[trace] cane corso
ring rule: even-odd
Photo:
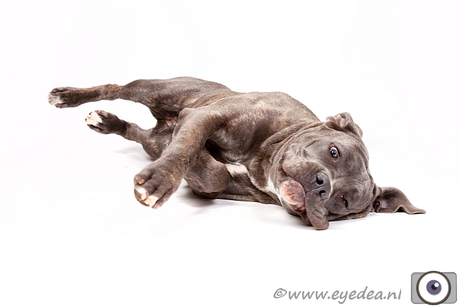
[[[49,95],[49,102],[59,108],[75,107],[92,101],[123,99],[141,103],[147,107],[158,122],[154,128],[146,130],[104,111],[94,111],[86,117],[88,127],[102,134],[114,133],[141,144],[154,161],[134,177],[134,193],[137,200],[143,205],[158,209],[178,188],[183,177],[194,193],[202,197],[249,201],[281,205],[290,213],[301,217],[305,223],[319,230],[327,229],[330,221],[365,217],[370,212],[394,212],[402,210],[410,214],[426,212],[413,206],[400,190],[392,187],[381,188],[376,185],[369,171],[368,152],[362,140],[362,131],[347,112],[328,117],[323,123],[303,104],[282,92],[263,92],[238,93],[221,84],[188,77],[163,80],[138,80],[123,86],[112,84],[87,88],[62,87],[53,89]]]

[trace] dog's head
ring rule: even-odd
[[[290,213],[298,215],[308,224],[318,229],[328,229],[329,221],[365,217],[370,211],[381,212],[394,212],[402,210],[410,214],[417,213],[425,213],[425,211],[414,207],[400,190],[393,188],[380,188],[374,182],[369,170],[369,159],[367,150],[362,140],[362,131],[348,113],[342,113],[333,117],[328,117],[326,122],[312,126],[305,127],[293,133],[285,139],[277,152],[272,158],[272,166],[269,171],[268,182],[271,191],[276,193],[281,203]]]

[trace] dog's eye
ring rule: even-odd
[[[330,153],[333,158],[337,158],[341,155],[340,154],[337,148],[335,147],[331,147],[330,149]]]
[[[346,200],[344,196],[341,196],[342,201],[345,207],[348,209],[348,201]]]

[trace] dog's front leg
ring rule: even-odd
[[[209,112],[211,106],[198,109],[186,109],[182,110],[179,116],[178,123],[175,129],[171,143],[164,151],[159,159],[148,166],[134,177],[135,190],[134,188],[136,199],[142,204],[154,208],[158,208],[169,199],[172,194],[179,188],[181,181],[187,172],[198,160],[200,153],[204,148],[206,141],[223,123],[223,118],[214,112]]]

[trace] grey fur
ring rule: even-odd
[[[155,161],[134,177],[136,199],[142,204],[158,208],[177,190],[183,177],[187,181],[193,192],[202,197],[273,203],[283,206],[289,213],[300,216],[305,223],[319,229],[328,229],[329,221],[364,217],[370,212],[395,212],[401,209],[410,214],[426,212],[413,206],[402,192],[395,188],[379,188],[374,182],[369,170],[367,149],[362,141],[362,131],[348,113],[341,113],[322,122],[304,105],[286,94],[277,92],[265,93],[237,93],[220,84],[189,77],[183,77],[166,80],[138,80],[124,86],[106,85],[84,89],[67,87],[55,88],[49,95],[50,103],[58,108],[75,107],[90,101],[124,99],[144,104],[158,121],[155,128],[144,130],[105,111],[96,111],[93,115],[98,121],[88,120],[88,127],[102,134],[114,133],[141,144],[145,150]]]

